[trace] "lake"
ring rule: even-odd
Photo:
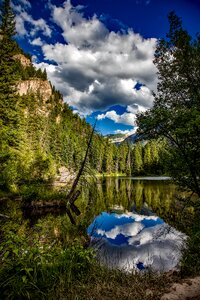
[[[186,236],[175,228],[182,217],[180,210],[181,208],[176,200],[177,188],[165,177],[147,177],[143,178],[127,177],[105,177],[95,179],[88,183],[83,183],[81,195],[76,203],[81,212],[81,216],[76,217],[77,228],[71,224],[65,210],[61,209],[39,210],[25,212],[20,209],[20,202],[10,200],[0,204],[1,213],[9,215],[12,219],[5,224],[5,220],[0,220],[2,226],[6,226],[11,228],[15,228],[18,222],[18,234],[38,240],[39,245],[52,244],[56,241],[61,240],[66,244],[71,240],[76,239],[76,235],[81,235],[87,225],[87,232],[90,237],[90,247],[93,247],[97,253],[97,258],[101,263],[106,265],[111,268],[117,268],[129,272],[133,270],[142,272],[151,269],[158,271],[168,271],[177,267],[181,256],[181,251],[183,247]],[[47,189],[44,185],[42,189]]]
[[[97,252],[97,256],[100,262],[111,268],[117,268],[128,272],[134,271],[155,270],[153,271],[165,272],[177,268],[180,260],[182,250],[187,236],[165,222],[169,215],[173,215],[173,209],[170,203],[174,202],[177,192],[176,187],[169,182],[167,177],[163,177],[127,178],[119,177],[117,178],[107,178],[100,180],[97,185],[101,205],[96,208],[99,214],[94,219],[88,228],[87,232],[91,237],[91,245]]]

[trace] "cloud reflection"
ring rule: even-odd
[[[94,222],[89,226],[88,231],[92,238],[92,244],[95,249],[97,249],[97,255],[100,262],[105,264],[111,268],[116,268],[127,271],[142,269],[150,269],[162,272],[172,270],[178,266],[181,256],[181,252],[185,243],[186,237],[187,236],[167,224],[160,218],[156,216],[145,216],[130,212],[126,214],[109,214],[104,212],[94,220]]]

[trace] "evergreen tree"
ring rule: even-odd
[[[0,37],[0,66],[1,70],[0,75],[0,159],[1,183],[5,184],[9,176],[10,185],[13,177],[13,181],[17,175],[17,170],[14,171],[14,164],[17,169],[17,161],[16,157],[19,153],[17,152],[19,144],[20,138],[20,133],[19,126],[21,118],[21,113],[19,97],[16,95],[16,91],[15,86],[17,78],[18,73],[17,69],[19,64],[12,58],[14,52],[16,48],[16,44],[12,39],[15,33],[14,26],[14,16],[11,9],[9,1],[4,1],[0,11],[1,19],[0,28],[1,32]],[[9,171],[11,160],[12,162],[12,168],[13,172]]]
[[[150,174],[151,164],[152,160],[151,153],[151,145],[149,141],[145,146],[144,149],[144,156],[143,160],[144,164],[144,168],[145,174]]]
[[[136,175],[140,175],[142,173],[143,169],[143,159],[142,150],[142,146],[140,142],[136,143],[136,144],[133,149],[133,167],[132,174]]]
[[[3,37],[5,40],[5,38],[9,40],[10,39],[12,39],[16,32],[15,29],[15,16],[13,12],[11,7],[10,0],[3,0],[3,2],[0,11],[0,33]]]
[[[168,171],[173,177],[179,185],[187,189],[196,193],[200,196],[200,141],[199,137],[200,129],[200,38],[198,34],[195,40],[192,40],[188,33],[182,27],[181,20],[174,13],[170,13],[169,17],[170,27],[169,33],[166,40],[161,40],[158,44],[155,56],[155,63],[158,69],[158,76],[159,80],[153,108],[146,112],[139,115],[137,121],[139,128],[139,133],[145,135],[149,138],[156,138],[165,137],[168,141],[169,154],[168,165]]]
[[[130,145],[127,145],[127,149],[126,160],[126,175],[130,176],[131,174],[131,150],[129,146]]]

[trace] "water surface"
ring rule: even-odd
[[[162,180],[166,180],[166,178],[159,178],[159,180],[151,177],[143,179],[139,178],[120,178],[107,178],[102,184],[104,199],[109,199],[108,210],[103,212],[96,216],[91,224],[88,228],[88,233],[91,237],[91,244],[97,251],[98,259],[109,267],[116,268],[127,271],[138,270],[146,270],[150,269],[162,272],[168,271],[177,268],[180,260],[182,250],[186,239],[185,235],[166,223],[160,216],[156,215],[155,211],[159,212],[165,207],[165,213],[161,213],[164,217],[167,212],[172,210],[170,203],[175,196],[176,189],[174,185]]]

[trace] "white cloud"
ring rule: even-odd
[[[36,35],[39,31],[41,31],[43,35],[51,37],[51,32],[52,32],[50,28],[47,24],[45,20],[42,18],[35,20],[32,18],[33,17],[26,12],[24,10],[22,13],[21,11],[20,17],[23,19],[24,23],[29,23],[29,25],[32,25],[31,32],[30,30],[30,35],[32,36]]]
[[[98,228],[97,233],[103,236],[104,234],[107,238],[114,239],[118,236],[116,235],[122,234],[126,237],[132,236],[132,237],[137,235],[144,227],[145,226],[141,223],[139,222],[135,222],[133,223],[129,223],[117,226],[116,226],[112,229],[108,231],[106,231],[99,229]]]
[[[114,134],[120,134],[127,135],[127,136],[131,135],[135,133],[137,129],[137,127],[134,127],[134,129],[128,130],[121,130],[119,129],[114,131]]]
[[[114,121],[115,123],[119,123],[127,125],[136,126],[135,122],[136,120],[136,114],[139,112],[145,111],[146,109],[146,108],[140,105],[134,104],[127,106],[127,112],[124,113],[120,115],[115,112],[117,111],[112,110],[102,114],[100,114],[97,116],[97,120],[102,120],[106,118],[107,118]],[[128,130],[124,132],[126,132],[131,134],[135,133],[135,130],[137,129],[133,129],[129,131]]]
[[[103,23],[95,16],[90,19],[85,18],[83,14],[83,7],[73,7],[69,1],[65,1],[62,7],[58,7],[51,5],[53,21],[61,28],[66,43],[44,44],[42,49],[45,59],[56,62],[57,66],[54,71],[48,74],[53,84],[63,93],[65,101],[78,110],[82,114],[89,114],[93,111],[98,110],[105,110],[111,106],[117,104],[128,106],[127,113],[119,117],[113,115],[118,123],[123,122],[133,125],[135,112],[132,107],[149,108],[154,100],[150,90],[155,89],[157,79],[156,74],[156,69],[153,63],[153,58],[156,41],[156,39],[145,39],[131,30],[127,32],[109,32]],[[138,82],[144,85],[138,90],[134,87]]]
[[[115,214],[115,218],[119,219],[124,218],[130,218],[128,219],[132,218],[135,222],[140,222],[144,220],[150,220],[157,221],[158,219],[158,217],[156,216],[152,216],[140,215],[136,213],[130,212],[125,212],[127,213],[119,214]]]
[[[31,41],[31,44],[37,46],[43,46],[44,42],[42,41],[40,37],[37,38]]]
[[[25,28],[24,21],[20,16],[16,16],[15,18],[16,24],[16,31],[18,35],[22,37],[23,36],[27,35],[28,33],[26,29]]]
[[[104,114],[101,114],[97,116],[97,120],[102,120],[106,118],[113,120],[115,123],[119,123],[128,125],[135,126],[135,118],[136,120],[135,114],[126,112],[121,115],[119,115],[115,112],[117,111],[111,110],[113,111],[109,111]]]
[[[43,34],[45,36],[51,37],[52,31],[48,24],[47,23],[43,18],[37,19],[35,20],[29,13],[28,15],[27,11],[30,7],[31,9],[31,5],[28,1],[24,0],[19,0],[21,1],[17,5],[13,5],[13,8],[16,14],[15,21],[16,19],[16,28],[17,34],[21,37],[26,36],[24,35],[29,35],[33,37],[39,32]],[[26,27],[27,23],[31,28],[29,31]]]
[[[46,69],[47,73],[48,71],[49,77],[51,77],[51,73],[54,73],[57,68],[57,66],[53,65],[49,65],[49,64],[44,62],[40,63],[36,63],[37,59],[36,55],[34,58],[35,58],[33,62],[35,67],[38,69],[39,68],[43,69],[42,70]]]
[[[98,20],[96,16],[89,20],[86,20],[83,16],[82,11],[81,13],[82,6],[78,6],[75,8],[72,6],[70,1],[64,1],[63,7],[59,7],[53,6],[53,18],[57,25],[61,27],[63,31],[63,36],[67,42],[73,44],[78,47],[83,46],[91,45],[97,41],[100,41],[107,35],[108,31],[102,23]]]

